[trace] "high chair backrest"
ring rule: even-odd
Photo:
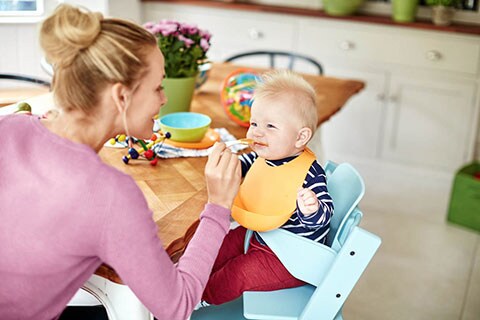
[[[354,226],[358,225],[362,217],[361,212],[356,208],[363,196],[365,191],[365,186],[363,180],[357,170],[347,163],[343,163],[337,166],[331,162],[325,167],[334,171],[327,177],[327,184],[328,190],[333,200],[334,206],[334,213],[330,222],[330,230],[327,236],[327,245],[337,252],[343,244],[348,234]]]
[[[364,184],[362,179],[358,172],[348,163],[343,163],[337,166],[331,162],[330,167],[333,170],[327,179],[327,186],[334,203],[334,213],[330,225],[330,231],[327,237],[327,246],[296,235],[283,229],[273,230],[273,232],[263,232],[259,233],[262,238],[282,262],[289,272],[297,278],[305,282],[316,285],[320,283],[333,262],[337,253],[341,248],[353,228],[358,225],[362,217],[362,213],[357,207],[364,193]],[[298,265],[297,261],[302,261],[303,265]],[[322,250],[318,250],[318,246],[323,247]]]

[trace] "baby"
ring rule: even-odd
[[[317,126],[317,113],[315,91],[303,78],[289,71],[274,71],[264,75],[255,90],[251,112],[250,126],[246,137],[253,140],[251,153],[241,155],[242,175],[245,177],[232,209],[232,216],[241,225],[230,231],[224,241],[218,255],[200,305],[221,304],[237,298],[245,291],[269,291],[299,286],[304,283],[291,275],[257,233],[250,239],[250,245],[247,253],[243,252],[246,229],[261,231],[271,230],[279,227],[318,242],[325,243],[333,210],[333,203],[327,189],[325,173],[311,150],[306,147]]]

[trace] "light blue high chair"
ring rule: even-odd
[[[193,313],[190,320],[217,319],[240,320],[247,319],[277,319],[320,320],[342,320],[342,307],[348,296],[380,245],[381,238],[357,226],[362,218],[362,213],[357,206],[364,194],[365,187],[362,179],[358,173],[350,164],[344,163],[337,165],[329,161],[325,167],[328,188],[334,203],[334,210],[326,245],[315,242],[282,229],[259,233],[262,238],[273,251],[291,274],[308,284],[300,287],[266,292],[245,292],[241,298],[225,304],[203,308]],[[248,247],[249,238],[253,232],[249,231],[246,236],[245,251]]]

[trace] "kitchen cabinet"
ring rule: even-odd
[[[329,65],[325,67],[325,73],[331,76],[346,77],[354,79],[360,79],[366,83],[365,88],[360,93],[356,95],[334,116],[328,121],[322,125],[321,129],[322,143],[325,154],[328,159],[340,161],[347,161],[349,155],[370,159],[378,158],[380,138],[383,134],[383,125],[384,100],[381,96],[385,92],[388,81],[388,75],[382,71],[373,69],[367,70],[344,69],[340,67],[335,68]]]
[[[398,77],[392,78],[390,86],[390,93],[388,98],[385,102],[385,129],[380,154],[383,159],[415,166],[422,166],[434,169],[445,170],[452,172],[467,162],[472,156],[474,141],[471,136],[475,131],[475,121],[471,121],[478,115],[475,111],[474,102],[475,87],[473,83],[465,83],[417,80],[416,78]]]
[[[363,79],[367,87],[347,105],[322,128],[326,158],[337,158],[342,161],[353,158],[382,163],[386,162],[424,169],[452,172],[473,158],[478,122],[478,103],[476,96],[478,89],[478,72],[480,57],[480,38],[439,34],[435,32],[408,31],[392,33],[392,27],[355,26],[351,23],[317,21],[306,18],[300,22],[298,51],[316,58],[324,64],[326,75]]]

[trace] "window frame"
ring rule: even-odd
[[[6,11],[0,10],[0,16],[1,18],[6,17],[26,17],[39,16],[43,16],[43,15],[45,11],[45,5],[44,0],[33,0],[36,4],[36,10],[26,10]]]

